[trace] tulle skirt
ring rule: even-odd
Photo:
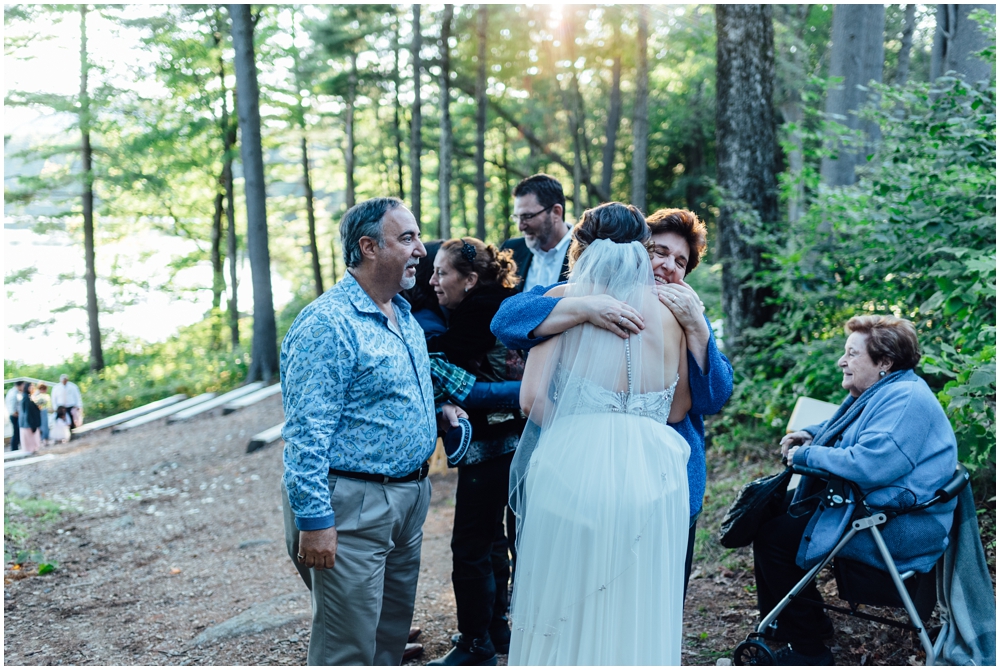
[[[689,508],[686,466],[690,448],[675,430],[652,419],[624,414],[580,414],[558,419],[541,435],[527,474],[525,502],[518,537],[518,554],[511,614],[512,632],[509,665],[680,665],[683,596],[683,573],[689,521]]]

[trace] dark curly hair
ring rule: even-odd
[[[441,246],[440,251],[446,253],[453,268],[463,276],[467,276],[474,272],[478,275],[478,284],[485,287],[498,284],[504,288],[513,288],[521,281],[517,274],[517,266],[513,259],[513,252],[509,250],[501,251],[492,244],[484,244],[481,240],[471,237],[447,240]]]
[[[640,210],[634,206],[616,202],[610,202],[585,211],[579,222],[572,229],[572,242],[568,252],[569,265],[572,267],[586,248],[596,239],[607,239],[619,243],[637,241],[647,244],[650,237],[650,230]]]
[[[707,245],[707,233],[705,225],[694,212],[684,209],[660,209],[649,216],[646,221],[653,235],[664,233],[674,233],[682,237],[688,244],[691,256],[685,269],[685,276],[697,267]]]

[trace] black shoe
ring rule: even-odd
[[[508,654],[510,645],[511,633],[507,617],[504,617],[491,623],[489,630],[489,635],[497,654]]]
[[[488,637],[467,642],[459,634],[457,640],[453,640],[456,646],[443,657],[430,662],[426,665],[443,666],[494,666],[498,664],[496,649]]]
[[[832,653],[828,648],[824,647],[822,652],[814,655],[809,655],[798,652],[793,649],[791,645],[784,645],[786,646],[774,649],[775,660],[773,665],[780,666],[830,666],[834,665],[834,659]]]

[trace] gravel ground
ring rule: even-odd
[[[304,665],[309,636],[309,597],[284,550],[280,497],[281,442],[251,454],[244,453],[250,436],[283,420],[279,397],[224,417],[217,414],[170,426],[161,421],[113,436],[108,430],[49,450],[57,459],[4,470],[6,501],[22,509],[5,504],[5,524],[24,524],[25,534],[6,541],[4,636],[5,665]],[[696,566],[686,604],[683,661],[687,665],[714,665],[752,630],[756,616],[751,565],[746,551]],[[422,664],[447,652],[456,627],[449,544],[453,517],[456,471],[432,475],[434,492],[426,524],[414,623],[423,630],[424,656],[411,664]],[[904,664],[922,662],[922,654],[912,635],[841,618],[833,645],[840,664]],[[66,508],[47,521],[29,517],[31,499]],[[54,572],[38,576],[40,562],[56,563]],[[41,551],[18,565],[18,551]]]

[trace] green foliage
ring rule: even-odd
[[[748,335],[748,344],[736,361],[737,377],[734,395],[715,431],[733,446],[776,442],[794,399],[801,394],[839,403],[843,396],[835,363],[844,343],[843,325],[851,315],[889,313],[909,319],[916,325],[924,356],[917,370],[937,392],[958,436],[960,459],[972,469],[983,468],[986,479],[995,468],[996,332],[996,118],[995,89],[970,86],[960,79],[940,78],[934,88],[918,83],[899,89],[881,86],[882,105],[866,113],[881,125],[882,143],[852,187],[833,189],[820,185],[814,169],[806,168],[804,178],[810,186],[811,198],[805,217],[788,231],[788,246],[773,255],[778,269],[761,279],[773,288],[779,313],[772,322]]]
[[[210,317],[200,322],[183,328],[175,335],[161,343],[148,343],[120,338],[109,343],[105,350],[105,368],[98,372],[90,371],[87,356],[79,354],[57,366],[28,365],[5,360],[5,373],[54,380],[66,372],[80,387],[84,400],[87,421],[93,421],[179,393],[185,393],[191,396],[206,392],[225,392],[238,386],[245,377],[250,361],[247,345],[234,352],[215,349],[217,321]],[[251,326],[247,318],[241,325],[241,332],[250,334]]]

